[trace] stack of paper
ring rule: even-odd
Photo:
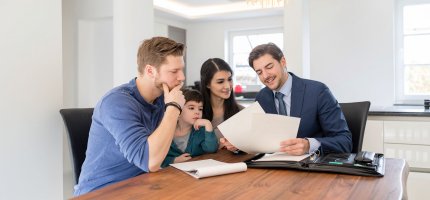
[[[233,145],[239,149],[248,153],[271,153],[279,151],[281,141],[291,138],[296,138],[300,122],[300,118],[274,114],[266,114],[258,102],[255,102],[219,125],[218,128],[224,137]]]
[[[286,153],[280,152],[275,152],[277,153],[270,154],[266,154],[261,158],[256,161],[295,161],[297,162],[302,160],[310,156],[310,154],[306,154],[299,156],[290,155]]]
[[[226,163],[218,161],[211,159],[207,159],[205,160],[193,161],[180,163],[170,164],[172,166],[180,170],[181,170],[197,179],[207,177],[220,175],[239,172],[242,172],[247,170],[247,168],[246,164],[242,162],[236,163]]]

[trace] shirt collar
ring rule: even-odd
[[[136,78],[133,78],[129,83],[131,87],[132,92],[131,95],[136,99],[143,105],[152,109],[153,110],[159,109],[163,107],[164,101],[164,95],[162,95],[154,100],[153,104],[149,103],[141,96],[139,91],[137,87]]]
[[[287,80],[282,86],[279,90],[279,91],[272,90],[274,91],[272,91],[275,96],[276,91],[277,92],[280,92],[286,96],[289,96],[291,94],[292,86],[292,79],[293,79],[292,75],[288,74],[288,76]]]

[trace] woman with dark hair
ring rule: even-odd
[[[223,60],[219,58],[210,58],[203,63],[200,71],[201,79],[201,85],[200,90],[203,96],[203,118],[211,121],[216,134],[220,141],[220,148],[225,147],[232,152],[238,150],[227,141],[216,127],[225,120],[229,118],[244,108],[236,102],[233,92],[233,84],[232,80],[233,72],[229,65]]]

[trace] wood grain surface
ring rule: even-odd
[[[339,174],[279,169],[256,169],[250,168],[245,172],[200,179],[196,179],[179,170],[169,167],[154,173],[143,174],[75,198],[78,199],[194,199],[264,199],[336,199],[407,199],[406,182],[409,170],[405,161],[400,159],[386,159],[386,171],[384,177],[369,177]],[[215,154],[209,154],[193,158],[193,160],[206,159],[210,158],[225,162],[241,162],[254,156],[252,155],[235,155],[225,150],[222,150]]]

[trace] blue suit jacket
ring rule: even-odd
[[[345,152],[351,152],[352,148],[352,142],[351,135],[344,116],[338,103],[326,85],[320,82],[300,78],[291,73],[290,74],[293,78],[291,96],[291,106],[290,115],[292,116],[301,118],[297,138],[314,138],[321,142],[321,146],[319,150],[324,153],[329,153],[334,152],[338,153]],[[257,94],[256,99],[262,107],[266,113],[277,114],[274,97],[272,90],[266,87]]]

